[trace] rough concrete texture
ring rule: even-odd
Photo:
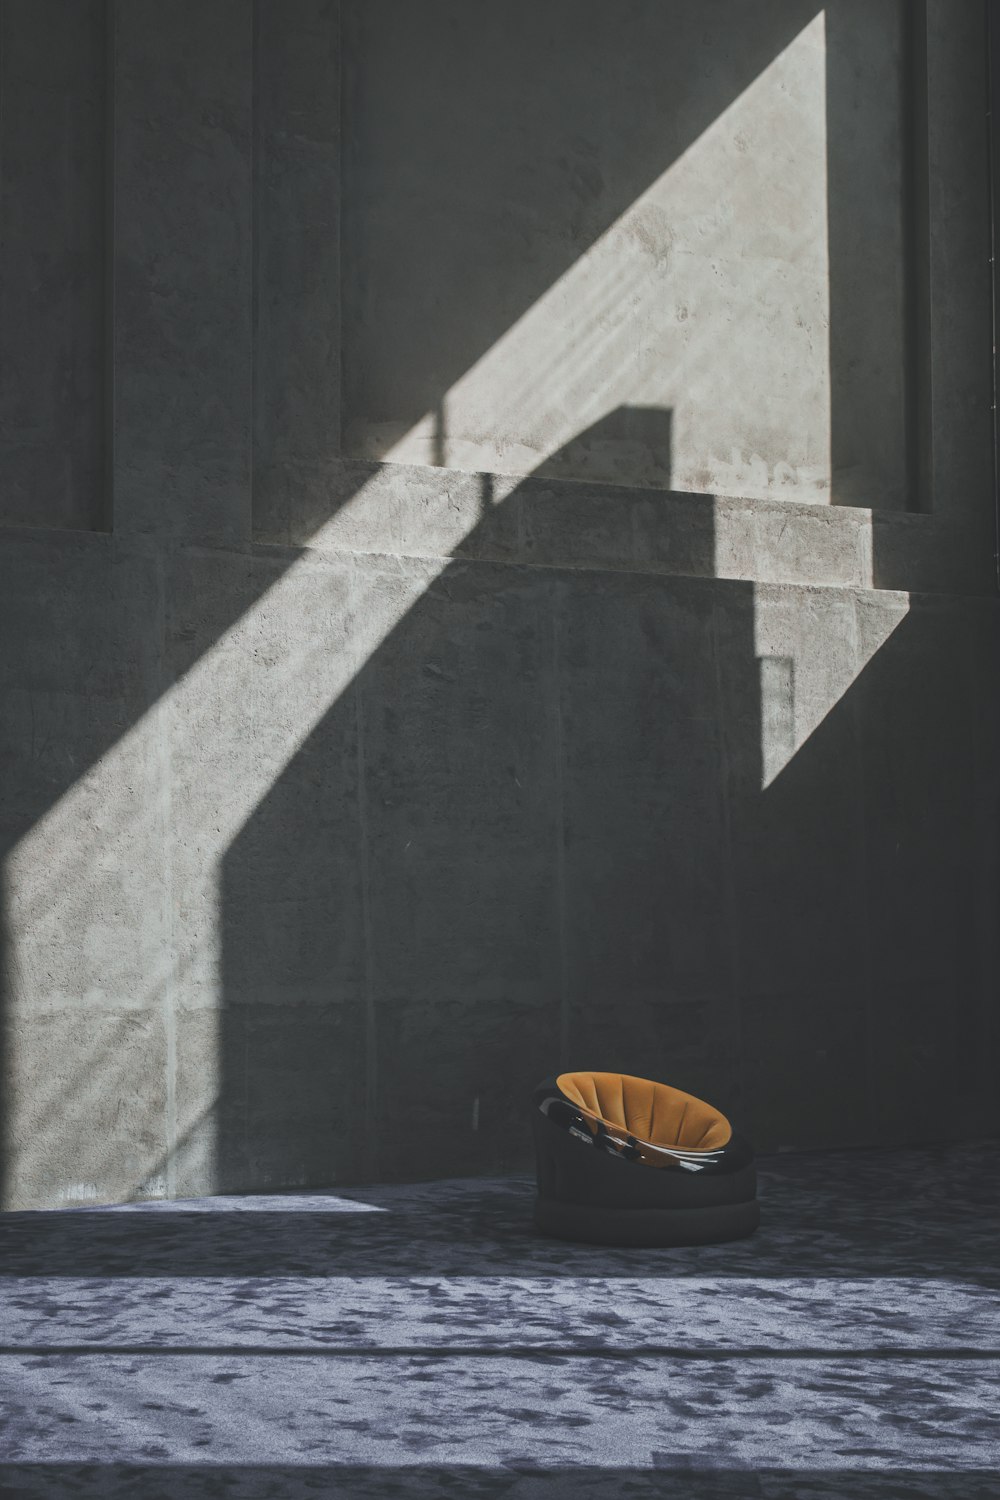
[[[744,501],[722,496],[672,492],[651,494],[636,487],[555,482],[547,478],[467,473],[419,465],[381,464],[329,458],[299,482],[303,470],[290,464],[255,513],[257,541],[357,554],[448,557],[780,583],[988,595],[995,592],[994,526],[988,505],[960,524],[946,517],[772,500]]]
[[[0,179],[0,315],[5,353],[0,364],[0,461],[3,477],[0,519],[21,523],[86,528],[106,525],[106,395],[104,375],[105,275],[105,7],[101,0],[77,0],[69,7],[57,0],[7,0],[0,12],[0,95],[3,99],[2,145],[3,167]]]
[[[998,711],[998,606],[990,595],[987,493],[976,478],[984,391],[950,386],[965,366],[933,345],[934,398],[961,415],[972,460],[959,489],[939,470],[933,515],[900,515],[888,479],[867,507],[821,507],[789,500],[635,488],[642,475],[617,458],[690,437],[619,387],[603,416],[564,391],[573,430],[530,476],[344,459],[336,435],[373,363],[358,360],[357,258],[340,294],[338,48],[354,47],[345,117],[373,118],[358,90],[365,13],[313,0],[237,0],[115,8],[111,388],[115,438],[113,531],[66,530],[39,485],[37,524],[0,533],[0,607],[3,629],[0,807],[4,860],[4,1201],[39,1205],[496,1169],[524,1159],[526,1092],[560,1063],[652,1073],[729,1107],[766,1148],[956,1138],[995,1129]],[[451,364],[421,363],[404,319],[397,353],[413,410],[491,350],[523,308],[484,299],[480,321],[467,317],[474,289],[456,282]],[[764,26],[751,68],[707,28],[698,55],[714,78],[698,137],[814,19],[812,7],[754,5]],[[578,260],[579,241],[552,243],[526,219],[519,232],[539,251],[531,302]],[[604,166],[620,214],[650,183],[642,156]],[[618,484],[574,479],[597,434]],[[349,255],[371,202],[351,203],[349,152],[343,245]],[[665,7],[629,7],[633,53]],[[942,296],[978,298],[975,266],[959,288],[957,249]],[[432,32],[458,13],[445,3],[420,8]],[[633,91],[611,77],[601,109]]]
[[[159,533],[217,544],[234,544],[244,535],[251,483],[253,359],[252,115],[253,9],[239,0],[178,0],[167,22],[155,0],[131,0],[110,12],[114,50],[114,220],[112,237],[115,289],[112,353],[114,367],[115,529]]]
[[[650,572],[256,548],[254,555],[186,550],[151,563],[108,538],[68,543],[60,616],[88,651],[108,659],[129,599],[108,608],[116,576],[147,600],[149,567],[162,569],[167,606],[143,626],[143,649],[158,658],[130,697],[128,680],[78,691],[79,663],[49,648],[47,689],[35,660],[5,682],[11,732],[6,751],[10,1192],[20,1203],[286,1184],[489,1167],[522,1159],[526,1092],[549,1068],[576,1061],[662,1076],[731,1108],[766,1147],[963,1136],[993,1128],[997,727],[982,698],[998,667],[997,605],[982,599],[676,577]],[[30,632],[33,598],[29,540],[5,548],[19,629]],[[46,773],[27,810],[39,759]]]
[[[974,6],[934,23],[948,38],[934,53],[933,170],[949,201],[935,201],[934,353],[952,372],[932,414],[910,337],[911,285],[930,256],[926,226],[910,222],[915,143],[907,99],[914,88],[907,6],[850,1],[705,6],[696,0],[615,8],[572,0],[480,10],[459,3],[407,8],[369,1],[346,7],[343,266],[346,442],[355,456],[521,474],[532,470],[662,488],[905,509],[913,503],[909,428],[934,426],[936,473],[962,467],[987,484],[987,282],[982,126],[951,120],[957,93],[967,113],[982,105]],[[958,231],[943,227],[972,182],[979,201]],[[964,431],[977,411],[980,447],[962,459],[954,435]]]
[[[344,261],[347,442],[357,455],[523,474],[545,464],[566,475],[700,491],[829,500],[825,68],[824,21],[810,2],[707,8],[696,2],[629,6],[626,14],[576,0],[477,11],[459,4],[401,11],[390,2],[347,6]],[[866,122],[879,142],[898,127],[898,41],[880,36],[862,52],[875,63]],[[880,449],[885,473],[868,475],[884,503],[900,503],[901,404],[890,395]],[[875,312],[887,363],[900,369],[900,296],[887,292]],[[898,149],[877,156],[879,204],[899,200]],[[901,268],[897,221],[888,262]],[[644,415],[627,423],[614,420],[623,407]]]

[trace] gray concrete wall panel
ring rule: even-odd
[[[231,546],[249,537],[252,448],[252,76],[253,8],[240,0],[132,0],[114,7],[114,430],[116,530]]]
[[[0,522],[91,530],[108,525],[106,426],[106,154],[107,34],[102,0],[83,0],[68,6],[56,0],[6,0],[0,10],[0,512]]]
[[[563,6],[476,13],[476,52],[461,52],[465,12],[446,0],[421,5],[132,1],[108,7],[113,27],[114,234],[99,247],[94,112],[63,183],[76,279],[38,320],[46,370],[61,368],[63,315],[83,374],[73,401],[25,377],[32,412],[93,502],[101,388],[114,396],[114,527],[60,499],[41,470],[22,488],[4,425],[4,494],[15,500],[0,546],[0,827],[3,837],[3,1201],[20,1207],[504,1169],[527,1164],[526,1096],[539,1075],[566,1064],[658,1075],[728,1107],[766,1150],[962,1138],[1000,1128],[996,1095],[1000,632],[983,464],[981,157],[970,77],[978,6],[928,0],[926,383],[910,378],[915,214],[898,148],[906,66],[897,5],[815,4]],[[559,284],[589,332],[568,380],[552,343],[522,386],[507,381],[507,340]],[[706,354],[675,401],[621,381],[625,341],[640,328]],[[706,141],[734,177],[729,197],[689,174],[678,225],[636,198]],[[746,283],[720,259],[720,291],[679,315],[670,277],[709,278],[716,229],[747,245]],[[505,428],[455,427],[451,388],[489,367]],[[919,392],[933,418],[933,510],[915,513],[914,413]],[[420,426],[419,463],[359,458],[379,423]],[[4,247],[5,340],[31,331],[9,292],[30,256],[8,226]],[[52,59],[73,100],[101,76],[96,43]],[[806,448],[823,438],[834,489],[802,488]],[[829,299],[830,343],[817,308],[800,325],[803,266]],[[50,12],[3,6],[24,48]],[[66,122],[50,122],[31,146],[63,160]],[[707,439],[730,424],[738,461]],[[107,386],[98,310],[115,360]]]
[[[254,85],[254,524],[267,530],[290,488],[300,500],[312,495],[320,506],[328,505],[328,459],[340,449],[341,398],[340,271],[340,16],[335,0],[292,0],[288,3],[256,5]]]
[[[367,2],[345,6],[345,441],[356,456],[520,473],[530,470],[633,485],[906,509],[908,502],[905,383],[907,270],[904,6],[892,3],[689,5],[511,4],[492,12],[439,0],[417,9]]]

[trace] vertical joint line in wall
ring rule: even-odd
[[[251,18],[250,141],[250,246],[251,268],[250,303],[250,400],[249,511],[249,534],[252,540],[254,532],[255,491],[259,444],[258,345],[259,339],[259,264],[260,244],[259,201],[261,144],[260,137],[260,0],[253,0]]]
[[[559,1046],[558,1058],[560,1070],[569,1066],[568,1056],[571,1033],[571,1021],[568,976],[565,823],[564,736],[562,707],[559,616],[561,593],[559,584],[554,582],[551,592],[551,657],[553,692],[553,720],[555,795],[555,875],[559,1008]]]
[[[103,15],[104,33],[104,105],[103,200],[104,228],[103,262],[104,274],[102,321],[103,345],[103,388],[101,476],[100,481],[102,488],[95,519],[98,529],[110,532],[114,529],[115,489],[115,357],[116,209],[116,0],[105,0]]]
[[[165,1195],[174,1199],[177,1191],[177,1121],[176,1098],[177,1066],[177,979],[174,914],[174,872],[172,830],[172,779],[170,729],[172,706],[166,667],[167,624],[166,565],[162,553],[156,553],[158,603],[157,636],[159,681],[155,707],[157,772],[162,820],[160,834],[164,851],[164,919],[163,948],[165,956],[165,980],[163,988],[163,1017],[166,1073],[165,1088]]]
[[[378,1173],[378,1088],[377,1019],[375,1006],[372,923],[365,717],[361,680],[363,674],[360,663],[355,663],[352,680],[355,710],[356,738],[357,805],[359,832],[364,968],[365,1045],[364,1100],[365,1173],[374,1176]],[[351,566],[351,612],[354,617],[358,592],[357,563]]]
[[[989,179],[989,253],[991,290],[992,348],[991,378],[994,510],[994,562],[996,581],[1000,586],[1000,273],[997,266],[1000,253],[1000,109],[1000,17],[997,0],[986,0],[985,13],[986,30],[987,108]]]
[[[903,182],[902,225],[904,248],[904,421],[909,510],[928,511],[933,508],[933,452],[931,336],[931,283],[928,25],[927,0],[903,0],[903,53],[901,73],[901,119],[903,143]]]
[[[337,375],[336,390],[337,408],[332,414],[334,456],[343,457],[344,395],[344,376],[343,245],[343,233],[345,194],[344,150],[346,110],[342,7],[338,1],[334,7],[334,43],[336,50],[337,109],[338,129],[337,152],[337,196],[335,306],[336,369]]]
[[[10,952],[11,933],[7,930],[7,913],[9,909],[9,892],[4,861],[0,861],[0,1210],[5,1209],[10,1201],[8,1177],[12,1137],[11,1101],[7,1085],[6,1044],[6,1006],[11,996],[12,966]],[[6,6],[6,0],[0,0],[0,213],[3,208],[2,194],[5,100],[3,91]]]
[[[865,1129],[873,1133],[868,1137],[876,1140],[879,1123],[875,1117],[876,1101],[879,1095],[875,1062],[873,1029],[875,998],[875,975],[873,934],[871,918],[872,904],[870,887],[865,764],[862,746],[857,693],[849,693],[854,762],[854,782],[858,794],[851,800],[857,821],[858,856],[863,928],[862,933],[862,960],[864,967],[863,1011],[865,1032],[863,1065],[864,1069]],[[852,597],[853,665],[856,681],[862,657],[858,610],[859,599],[856,594]]]
[[[729,1022],[732,1031],[734,1060],[737,1071],[737,1081],[741,1080],[743,1069],[741,990],[742,971],[740,926],[738,916],[732,830],[731,779],[727,718],[721,671],[721,652],[718,621],[719,604],[713,604],[710,620],[710,635],[714,674],[715,716],[718,729],[721,818],[723,843],[722,856],[726,926],[728,931],[730,1010]]]

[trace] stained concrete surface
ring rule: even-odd
[[[982,1144],[921,1151],[818,1154],[762,1162],[763,1225],[753,1238],[731,1245],[667,1251],[607,1250],[543,1240],[530,1229],[533,1184],[523,1179],[479,1180],[6,1216],[0,1219],[0,1374],[7,1412],[0,1440],[0,1486],[14,1495],[416,1495],[768,1497],[995,1497],[999,1494],[998,1147]]]
[[[348,451],[522,474],[557,455],[565,474],[757,498],[825,499],[880,508],[970,510],[989,481],[989,311],[980,13],[976,0],[929,0],[926,67],[915,75],[907,5],[760,0],[734,8],[630,0],[619,24],[598,4],[511,5],[475,14],[451,0],[413,7],[296,0],[250,10],[234,1],[76,8],[73,34],[55,20],[59,7],[11,0],[5,10],[4,296],[9,378],[2,397],[3,517],[21,524],[106,527],[115,490],[120,527],[234,542],[249,500],[264,510],[284,490],[315,486],[346,430]],[[596,428],[620,406],[647,410],[653,427]],[[914,493],[914,443],[928,448],[929,492]],[[913,360],[913,318],[921,322],[921,360]],[[63,109],[44,103],[58,80]]]
[[[3,167],[0,177],[0,319],[5,355],[0,365],[0,465],[4,477],[0,514],[6,522],[86,529],[107,526],[107,391],[104,377],[106,306],[105,232],[106,8],[99,0],[80,0],[68,7],[55,0],[8,0],[0,15],[0,92],[3,98]]]
[[[82,642],[133,635],[107,679],[83,678],[77,653],[48,652],[49,695],[10,675],[12,754],[36,736],[32,800],[9,804],[30,827],[9,857],[8,1186],[18,1206],[397,1176],[435,1169],[494,1171],[524,1160],[523,1098],[562,1055],[662,1077],[736,1112],[763,1148],[915,1140],[995,1129],[994,892],[995,716],[976,686],[995,670],[998,619],[992,601],[643,573],[480,560],[327,551],[178,554],[150,594],[131,592],[129,552],[91,538],[67,550],[57,611],[38,593],[26,539],[7,603]]]
[[[928,143],[940,192],[930,213],[933,514],[903,514],[888,480],[861,509],[573,480],[581,457],[653,455],[663,485],[689,440],[678,411],[616,388],[604,414],[569,399],[566,441],[529,476],[345,460],[339,444],[357,306],[339,249],[357,244],[359,206],[340,181],[365,113],[338,92],[352,16],[330,0],[135,0],[102,12],[105,45],[70,58],[77,95],[105,99],[101,281],[80,245],[66,252],[80,329],[103,328],[102,370],[111,490],[98,485],[72,528],[41,485],[0,538],[3,627],[0,811],[4,859],[4,1201],[30,1206],[356,1180],[417,1171],[494,1173],[523,1159],[523,1094],[561,1058],[652,1070],[732,1107],[765,1146],[916,1140],[996,1129],[996,1026],[997,613],[990,564],[988,343],[976,107],[982,88],[978,0],[929,0]],[[892,275],[855,290],[850,186],[841,173],[829,244],[834,468],[860,474],[879,415],[868,343],[847,337],[871,297],[892,299]],[[515,259],[506,302],[455,285],[447,365],[402,371],[420,397],[441,397],[563,273],[582,247],[538,234],[539,262]],[[816,10],[755,2],[760,52],[738,55],[713,33],[696,119],[674,121],[671,151],[750,89]],[[621,153],[579,229],[593,238],[649,185],[650,156]],[[88,133],[64,118],[68,204],[96,201]],[[32,178],[5,149],[5,188],[31,209]],[[4,322],[14,364],[36,353],[24,318]],[[21,0],[4,7],[4,25],[38,26]],[[543,132],[542,182],[564,171]],[[455,6],[423,6],[430,35]],[[826,71],[828,128],[843,104]],[[660,26],[661,6],[636,5],[628,14]],[[563,99],[566,131],[590,99]],[[895,6],[865,24],[893,29]]]
[[[906,278],[911,236],[905,213],[907,49],[903,6],[754,1],[737,8],[630,3],[619,10],[573,0],[474,11],[458,3],[402,10],[389,2],[345,6],[344,263],[345,443],[356,456],[517,473],[531,472],[557,452],[563,474],[666,488],[733,494],[906,507]],[[674,414],[672,452],[648,429],[592,431],[592,424],[621,405]],[[831,450],[831,338],[847,346],[851,375],[836,391],[843,436],[834,477]],[[833,276],[848,290],[831,325]],[[836,213],[852,232],[835,241],[827,220]]]

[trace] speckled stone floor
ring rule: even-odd
[[[761,1163],[763,1226],[751,1240],[716,1248],[663,1251],[579,1248],[537,1238],[530,1225],[533,1189],[528,1180],[466,1181],[5,1216],[0,1221],[0,1495],[22,1497],[359,1497],[548,1500],[659,1496],[679,1500],[997,1499],[1000,1495],[1000,1143],[961,1148],[783,1157]]]

